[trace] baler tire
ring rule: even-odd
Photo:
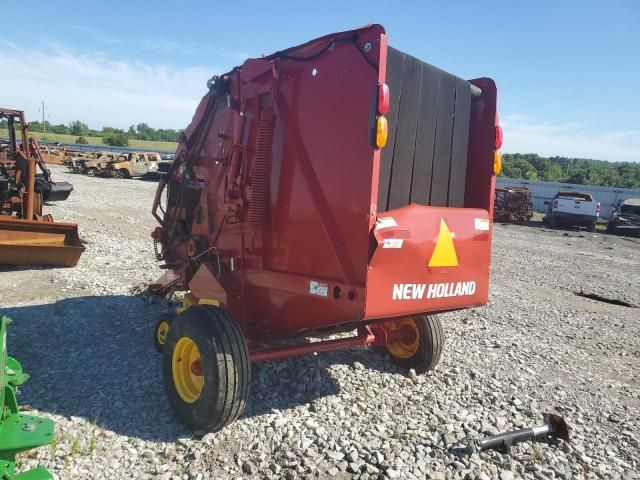
[[[162,314],[158,319],[154,331],[154,344],[155,348],[159,353],[163,353],[166,342],[166,337],[172,321],[175,316],[167,314]]]
[[[249,395],[251,368],[249,350],[239,326],[225,309],[209,305],[193,305],[177,316],[172,322],[164,349],[162,364],[164,384],[169,402],[179,419],[188,426],[199,430],[218,431],[238,418],[244,410]],[[201,389],[194,399],[185,400],[176,387],[173,368],[174,352],[179,341],[191,341],[196,345],[203,379]],[[193,364],[189,367],[193,373]]]
[[[409,369],[412,368],[419,374],[426,373],[427,371],[434,370],[439,361],[442,351],[444,343],[444,336],[440,318],[436,315],[426,315],[412,318],[419,332],[418,345],[417,351],[410,358],[402,358],[394,356],[389,350],[392,361],[398,366]]]

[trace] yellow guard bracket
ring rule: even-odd
[[[453,267],[458,266],[458,261],[457,256],[453,242],[452,235],[444,219],[441,219],[439,232],[434,250],[427,267]]]

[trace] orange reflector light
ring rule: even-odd
[[[496,176],[500,174],[502,166],[502,161],[501,163],[502,157],[501,152],[500,152],[496,150],[494,153],[493,168],[493,172]]]
[[[377,120],[376,137],[376,145],[378,148],[382,148],[386,145],[388,134],[388,124],[387,119],[383,116],[379,116]]]
[[[378,112],[380,115],[384,115],[388,112],[390,103],[390,93],[388,85],[385,83],[378,83]]]

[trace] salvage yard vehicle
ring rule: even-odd
[[[161,350],[164,383],[169,402],[181,421],[197,429],[220,430],[243,412],[249,395],[251,363],[364,345],[383,347],[395,363],[422,373],[436,367],[445,341],[438,313],[486,305],[488,294],[495,175],[500,169],[501,132],[496,111],[497,87],[489,77],[465,81],[387,45],[387,35],[380,24],[358,29],[329,35],[264,57],[248,60],[225,75],[212,78],[166,176],[160,180],[151,212],[160,224],[152,234],[158,256],[167,272],[150,288],[160,294],[184,289],[185,298],[177,316],[160,318],[153,338]],[[356,331],[350,335],[307,343],[303,337],[321,337]]]
[[[606,231],[609,233],[617,233],[625,235],[631,235],[640,236],[640,199],[628,199],[619,203],[608,222]]]
[[[9,143],[0,156],[0,264],[15,265],[35,265],[74,266],[85,249],[78,236],[77,225],[64,223],[54,222],[51,215],[43,214],[43,203],[66,200],[73,189],[72,185],[66,182],[53,182],[49,171],[44,164],[38,142],[28,135],[28,128],[23,111],[0,109],[0,120],[7,120],[9,133]],[[36,174],[36,167],[40,169],[40,173]]]
[[[69,153],[65,158],[62,163],[71,173],[83,173],[81,167],[83,161],[87,160],[91,160],[96,158],[99,152],[73,152],[73,154]]]
[[[100,173],[100,169],[99,165],[106,162],[106,163],[114,161],[116,158],[116,154],[111,152],[95,152],[93,158],[89,157],[81,158],[77,160],[78,164],[79,172],[85,174],[89,176],[95,176]]]
[[[118,156],[115,160],[100,164],[100,175],[113,178],[127,178],[153,176],[157,175],[158,169],[158,165],[161,159],[159,154],[154,152],[132,152],[130,153],[124,153]]]
[[[65,161],[66,155],[65,148],[58,145],[41,145],[42,155],[44,163],[61,164]]]
[[[17,474],[15,473],[16,455],[23,452],[51,443],[54,436],[54,425],[52,420],[19,413],[16,393],[19,386],[29,379],[29,375],[24,372],[19,362],[7,354],[6,341],[7,334],[6,329],[11,320],[4,316],[0,316],[0,335],[1,343],[0,350],[2,362],[0,366],[0,407],[2,407],[2,415],[0,419],[0,478],[10,480],[53,480],[53,476],[43,467],[39,467]]]
[[[497,222],[506,222],[519,224],[523,224],[531,219],[533,215],[533,204],[531,191],[525,187],[517,188],[495,188],[494,214],[493,219]]]
[[[584,193],[567,191],[560,191],[555,195],[551,201],[545,201],[545,205],[548,205],[547,213],[542,221],[551,227],[584,227],[591,232],[595,231],[595,227],[600,213],[600,203],[595,201],[593,197],[588,193]]]

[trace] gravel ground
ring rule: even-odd
[[[54,167],[56,179],[72,181],[76,189],[68,201],[47,209],[58,220],[77,221],[88,248],[75,269],[7,268],[0,269],[1,313],[13,317],[8,343],[10,351],[32,375],[19,396],[25,410],[55,419],[57,432],[55,443],[20,457],[22,467],[44,465],[62,479],[162,478],[167,479],[241,478],[402,478],[463,479],[560,478],[638,478],[640,451],[640,310],[577,296],[576,291],[640,305],[640,240],[612,236],[498,224],[495,229],[490,304],[484,308],[442,315],[447,342],[438,370],[423,377],[401,371],[368,349],[358,348],[254,366],[251,399],[243,418],[216,434],[189,431],[175,420],[167,404],[161,380],[160,359],[152,345],[152,326],[163,306],[137,292],[161,273],[153,256],[150,233],[154,226],[149,211],[156,183],[137,180],[110,180],[71,175]],[[468,437],[541,423],[544,410],[562,413],[571,427],[572,442],[524,443],[506,452],[457,457],[446,450]]]

